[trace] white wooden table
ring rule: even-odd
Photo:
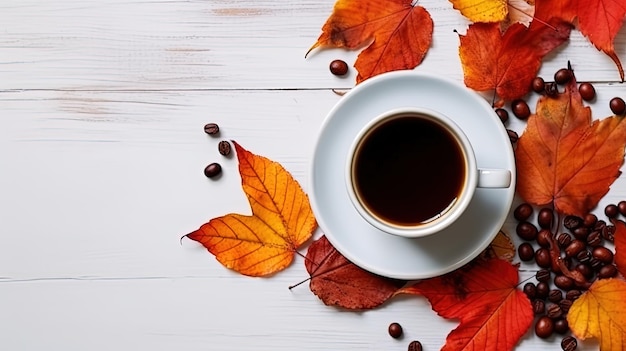
[[[241,189],[235,158],[223,158],[216,150],[220,139],[235,139],[249,150],[282,163],[307,189],[310,158],[316,135],[327,112],[341,98],[330,90],[354,87],[355,70],[346,78],[337,78],[328,71],[329,62],[340,57],[352,65],[358,53],[339,50],[318,51],[304,59],[305,52],[315,42],[335,0],[55,0],[1,0],[0,9],[0,350],[405,350],[410,340],[419,339],[427,350],[438,350],[457,322],[437,318],[424,298],[397,298],[381,308],[364,312],[349,312],[326,306],[303,285],[291,291],[287,287],[307,277],[301,257],[288,269],[269,278],[249,278],[225,269],[199,244],[179,238],[214,217],[233,212],[248,213],[249,207]],[[540,74],[547,77],[571,60],[579,81],[594,81],[599,94],[593,108],[596,117],[608,115],[608,99],[626,94],[612,61],[594,48],[576,31],[569,42],[546,59]],[[420,0],[435,21],[434,44],[419,69],[462,80],[456,29],[463,34],[468,23],[445,0]],[[547,343],[529,334],[521,342],[518,350],[559,349],[557,337]],[[202,175],[204,166],[216,160],[224,167],[223,176],[215,182]],[[602,204],[626,198],[626,178],[619,179]],[[405,337],[399,341],[387,336],[387,325],[395,321],[404,325]],[[217,122],[223,130],[219,138],[209,138],[203,131],[204,123]],[[623,29],[616,43],[619,58],[626,62],[626,33]],[[513,120],[509,128],[521,130],[522,124]],[[580,349],[597,349],[593,343]]]

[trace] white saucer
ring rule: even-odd
[[[360,84],[342,97],[329,113],[322,126],[313,156],[311,168],[311,197],[313,210],[320,227],[334,247],[353,263],[371,272],[388,277],[410,280],[437,276],[456,269],[470,261],[488,246],[503,225],[512,203],[515,190],[515,163],[511,143],[505,128],[489,104],[479,95],[456,82],[436,76],[410,71],[397,71],[376,76]],[[464,130],[475,150],[478,168],[498,168],[511,170],[512,182],[510,188],[478,188],[467,210],[458,221],[440,233],[420,238],[405,238],[380,231],[364,220],[353,206],[348,196],[345,181],[345,162],[352,141],[367,122],[386,111],[401,107],[419,107],[432,109],[450,117]]]

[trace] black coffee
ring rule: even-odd
[[[466,176],[465,163],[463,153],[454,136],[443,127],[435,122],[413,115],[399,117],[388,120],[374,127],[363,139],[357,148],[353,163],[353,175],[355,183],[355,191],[363,204],[367,208],[377,217],[392,224],[404,226],[417,225],[431,221],[450,208],[455,202],[462,189]]]

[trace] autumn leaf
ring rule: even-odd
[[[619,279],[601,279],[596,281],[591,285],[590,289],[578,298],[572,305],[567,315],[567,320],[572,333],[578,338],[582,340],[589,338],[597,338],[600,343],[600,351],[622,351],[626,341],[626,315],[624,311],[626,308],[626,282]]]
[[[618,270],[622,275],[622,276],[626,277],[626,225],[623,221],[619,220],[612,220],[612,222],[615,226],[616,230],[614,236],[615,251],[614,260]]]
[[[623,116],[614,116],[591,122],[591,109],[583,105],[575,79],[571,79],[564,92],[554,97],[542,96],[537,103],[536,113],[530,116],[525,130],[518,142],[515,152],[518,173],[517,186],[518,194],[529,203],[541,206],[552,203],[558,213],[583,216],[596,206],[599,201],[608,191],[611,184],[620,174],[619,170],[624,160],[624,150],[626,143],[626,124]]]
[[[624,70],[620,61],[615,51],[614,41],[624,22],[626,15],[626,3],[622,0],[551,0],[549,1],[536,1],[536,8],[535,17],[539,19],[544,19],[557,16],[565,20],[570,23],[577,23],[580,31],[596,48],[609,56],[615,63],[618,69],[622,81],[624,81]]]
[[[500,230],[494,239],[479,257],[482,259],[486,259],[499,258],[508,262],[512,262],[515,255],[516,250],[514,244],[510,238],[504,231]]]
[[[349,309],[369,309],[379,306],[393,296],[396,291],[407,282],[376,275],[360,268],[349,261],[332,246],[325,236],[323,236],[311,244],[306,255],[305,266],[311,277],[310,282],[310,290],[327,305],[334,305]]]
[[[446,343],[440,351],[497,351],[512,350],[529,328],[533,320],[533,313],[530,301],[524,293],[517,288],[519,278],[517,268],[504,260],[493,259],[489,260],[476,260],[470,265],[440,277],[424,280],[410,287],[402,289],[403,293],[421,294],[429,300],[434,311],[444,318],[461,320],[459,326],[447,336]]]
[[[503,21],[507,17],[508,11],[507,0],[449,0],[453,5],[453,7],[461,12],[461,14],[473,22],[498,22]]]
[[[186,237],[201,243],[225,266],[245,275],[254,276],[263,276],[282,270],[292,262],[295,251],[310,238],[317,225],[309,203],[308,197],[303,191],[300,186],[280,164],[246,150],[233,140],[237,155],[243,188],[252,209],[252,215],[231,214],[213,219]]]
[[[412,0],[338,0],[334,6],[333,12],[322,28],[322,33],[315,44],[310,48],[309,52],[316,48],[338,48],[357,49],[367,46],[356,59],[355,66],[358,72],[357,83],[379,74],[391,71],[414,68],[421,63],[431,45],[433,28],[433,22],[428,12],[422,6],[412,6]]]
[[[533,22],[528,28],[520,23],[511,24],[503,34],[498,23],[475,23],[470,25],[465,35],[460,35],[460,41],[459,54],[464,74],[464,81],[466,86],[478,91],[488,91],[493,90],[503,100],[512,100],[528,93],[532,80],[536,76],[541,64],[543,57],[568,39],[572,26],[560,20],[553,20],[549,26]]]

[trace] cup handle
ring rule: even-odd
[[[506,188],[510,187],[511,183],[511,171],[504,169],[479,169],[478,180],[477,187],[482,188]]]

